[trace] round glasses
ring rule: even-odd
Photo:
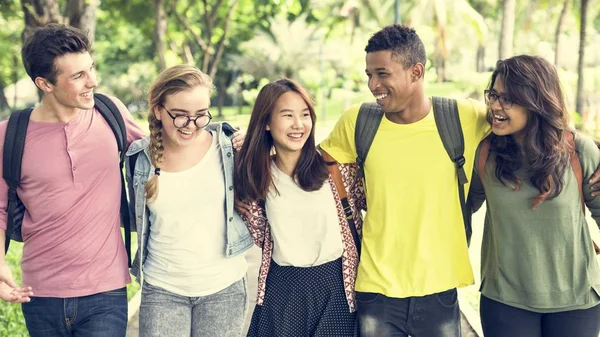
[[[509,98],[505,96],[497,94],[497,93],[491,90],[484,90],[484,96],[486,104],[490,105],[491,104],[496,103],[494,102],[499,101],[500,106],[505,110],[507,110],[511,109],[513,105],[513,101]]]
[[[202,128],[208,125],[212,119],[212,116],[208,110],[204,111],[201,115],[191,117],[186,115],[173,115],[170,111],[163,107],[168,114],[173,120],[173,125],[177,128],[184,128],[188,126],[192,121],[197,128]]]

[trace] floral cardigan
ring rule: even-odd
[[[248,217],[242,216],[256,244],[262,248],[262,259],[259,272],[257,305],[262,305],[264,301],[267,276],[272,259],[273,243],[269,224],[266,215],[264,203],[252,202],[250,206],[250,211]],[[355,293],[354,289],[359,258],[349,225],[338,193],[331,175],[328,180],[331,187],[336,205],[343,245],[342,262],[342,271],[346,296],[351,313],[356,311]],[[348,195],[348,200],[353,212],[353,219],[360,237],[362,237],[362,226],[363,222],[360,210],[366,210],[366,203],[363,179],[357,176],[358,168],[356,164],[338,164],[342,177],[343,183]]]

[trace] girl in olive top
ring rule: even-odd
[[[485,96],[488,107],[488,121],[492,127],[493,134],[483,141],[478,150],[470,197],[476,210],[486,197],[487,210],[482,249],[481,319],[485,337],[507,336],[516,337],[557,336],[598,337],[600,330],[600,269],[595,256],[590,232],[584,216],[576,172],[582,172],[584,201],[596,222],[600,221],[600,198],[592,197],[588,181],[600,162],[600,154],[592,139],[568,130],[568,117],[557,73],[553,66],[542,58],[522,55],[498,62]]]

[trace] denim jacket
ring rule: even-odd
[[[150,141],[149,136],[131,143],[126,155],[126,174],[129,192],[131,227],[132,231],[137,231],[138,248],[130,272],[136,277],[138,282],[142,283],[142,268],[148,253],[147,245],[150,231],[149,212],[146,202],[145,191],[146,182],[154,175],[154,168],[150,161],[149,147]],[[230,139],[235,131],[232,126],[225,122],[209,124],[206,129],[217,135],[217,141],[220,148],[222,158],[225,186],[225,211],[227,234],[225,256],[230,257],[240,255],[253,245],[253,240],[244,222],[234,209],[233,173],[234,169],[234,150]],[[131,157],[139,153],[133,168]],[[198,237],[198,243],[202,245],[202,240]]]

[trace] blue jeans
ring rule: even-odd
[[[356,292],[357,304],[360,333],[360,337],[405,337],[409,336],[416,337],[461,337],[460,315],[456,289],[451,289],[446,291],[421,297],[393,298],[377,293],[370,293]]]
[[[72,298],[32,297],[30,302],[22,304],[22,309],[28,331],[31,337],[69,337],[73,336],[90,337],[102,337],[106,336],[125,337],[128,317],[127,310],[128,306],[126,288],[119,289],[92,295]]]
[[[245,317],[248,306],[246,276],[228,287],[216,293],[200,297],[188,297],[175,294],[159,287],[154,286],[144,281],[142,289],[142,297],[139,314],[139,329],[140,337],[241,337]]]

